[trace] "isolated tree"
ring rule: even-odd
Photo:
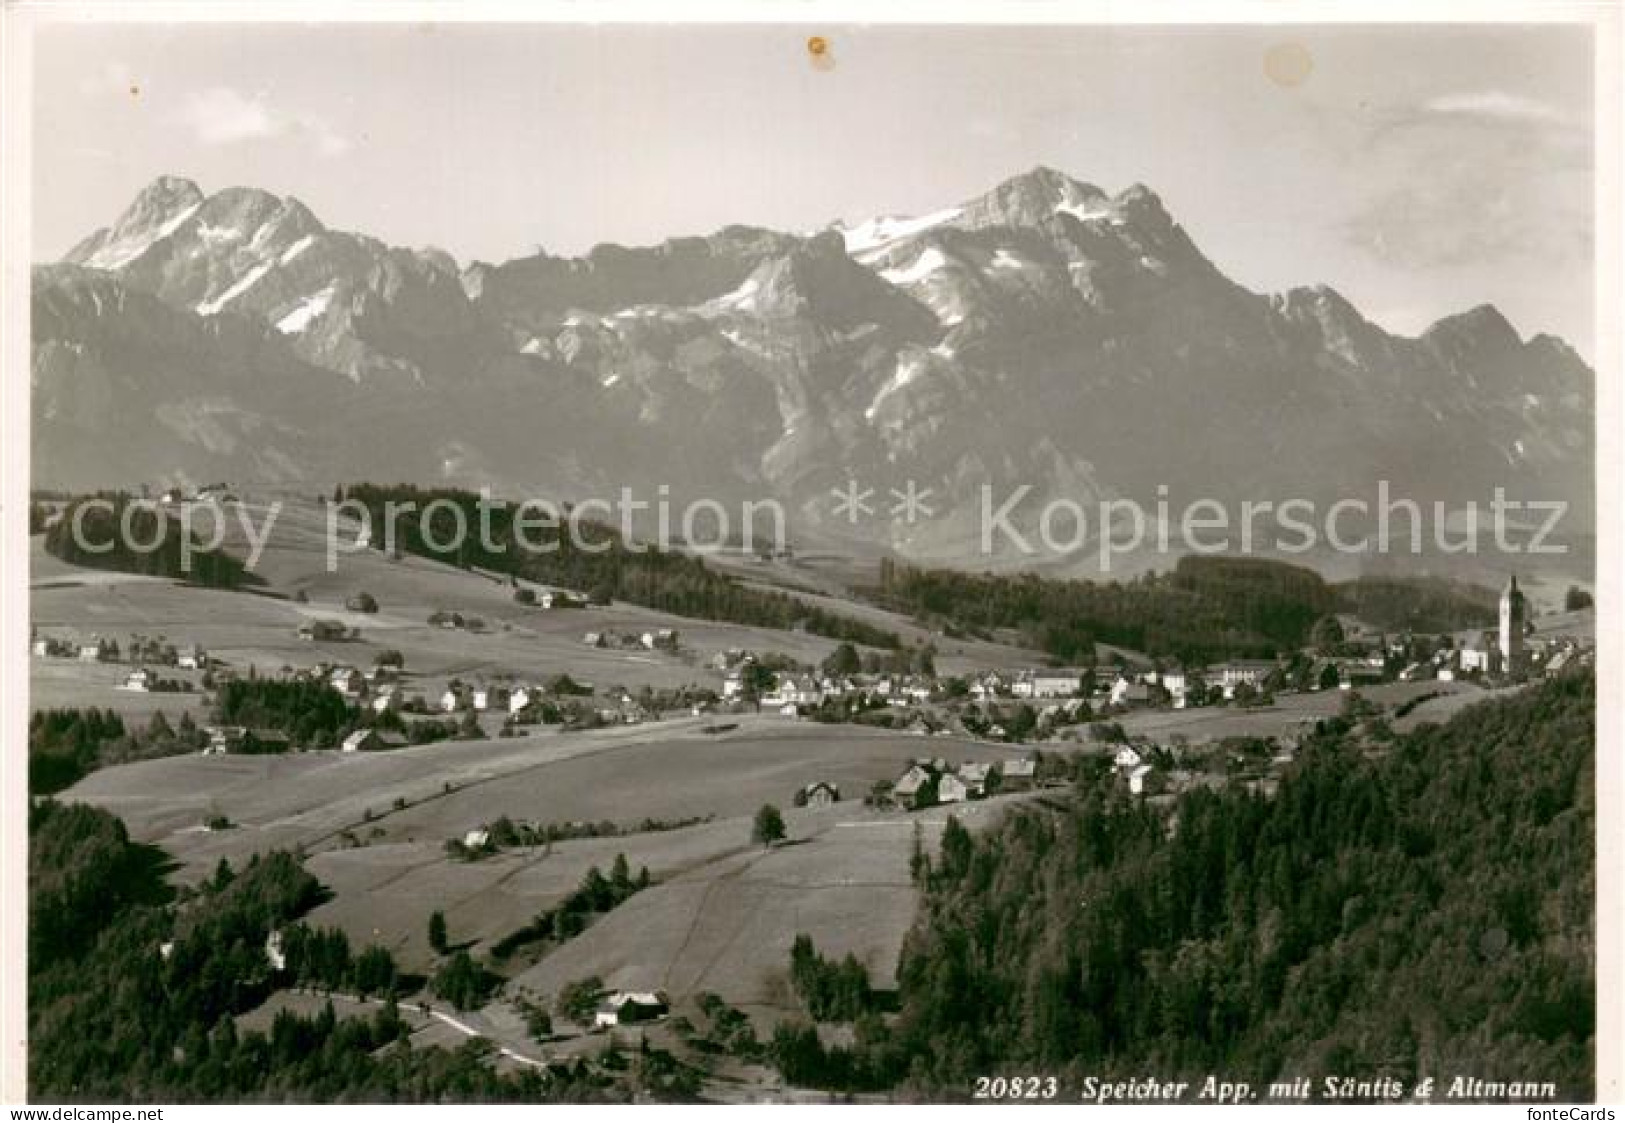
[[[755,815],[752,830],[752,841],[765,847],[770,847],[785,838],[786,833],[785,823],[781,813],[777,807],[771,804],[764,804]]]
[[[578,1024],[587,1024],[592,1018],[595,1010],[604,995],[604,987],[600,976],[592,976],[567,983],[559,992],[555,1006],[556,1013],[561,1017]]]
[[[1336,689],[1340,686],[1341,680],[1338,668],[1329,662],[1323,667],[1318,680],[1318,686],[1322,689]]]
[[[935,645],[928,642],[915,650],[913,660],[913,671],[918,674],[931,676],[935,676],[935,659],[937,652]]]
[[[1310,644],[1323,654],[1334,654],[1340,649],[1346,638],[1341,624],[1334,615],[1322,616],[1314,625],[1310,634]]]
[[[1577,586],[1570,586],[1565,595],[1564,605],[1565,611],[1572,612],[1592,607],[1594,602],[1591,594]]]
[[[449,946],[446,920],[442,911],[436,909],[431,915],[428,922],[428,940],[431,948],[438,954],[445,955]]]
[[[862,670],[861,658],[855,646],[849,642],[841,642],[824,661],[823,668],[826,673],[833,676],[841,676],[857,674]]]

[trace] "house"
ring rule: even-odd
[[[532,700],[531,691],[525,687],[518,687],[510,693],[508,699],[508,710],[510,714],[517,714],[523,712],[530,704]]]
[[[939,803],[948,803],[963,802],[971,797],[971,790],[959,776],[950,773],[943,776],[939,779],[937,797]]]
[[[969,694],[978,701],[987,701],[997,697],[1010,688],[1007,682],[1000,674],[990,672],[979,677],[969,686]]]
[[[988,777],[991,770],[991,765],[984,762],[966,762],[958,769],[957,777],[965,786],[969,794],[973,796],[980,796],[985,790]]]
[[[606,646],[606,641],[603,633],[595,631],[591,631],[584,634],[582,642],[587,646],[597,648],[601,648]]]
[[[1152,671],[1142,674],[1141,679],[1148,686],[1166,691],[1175,708],[1185,708],[1188,685],[1187,675],[1182,671]]]
[[[1118,769],[1131,770],[1140,767],[1143,763],[1143,759],[1140,753],[1131,746],[1124,745],[1117,750],[1114,756],[1114,764]]]
[[[287,963],[282,932],[278,930],[272,930],[268,934],[264,947],[265,956],[273,971],[282,971],[286,969]]]
[[[1145,764],[1141,764],[1131,770],[1129,774],[1129,787],[1132,794],[1139,795],[1144,794],[1147,782],[1153,771],[1152,766]]]
[[[246,737],[248,731],[242,726],[209,726],[206,731],[210,740],[201,755],[218,755],[234,751],[239,748]]]
[[[922,789],[932,778],[931,773],[917,763],[910,766],[893,786],[893,796],[899,803],[910,804],[916,799]]]
[[[743,679],[738,671],[730,671],[725,677],[722,688],[721,697],[726,701],[731,701],[741,696],[743,692]]]
[[[1499,672],[1501,662],[1500,653],[1487,634],[1469,638],[1459,651],[1459,668],[1464,673],[1478,672],[1484,674],[1494,674]]]
[[[471,706],[475,711],[484,712],[490,708],[491,698],[491,693],[488,688],[478,687],[472,691],[471,700]]]
[[[1111,685],[1109,697],[1110,704],[1117,706],[1148,705],[1151,699],[1151,691],[1148,685],[1120,675]]]
[[[642,633],[640,640],[641,645],[648,650],[675,650],[678,645],[678,634],[672,629],[664,628]]]
[[[669,1002],[662,992],[631,992],[617,991],[607,995],[594,1012],[594,1028],[611,1028],[657,1020],[666,1016],[669,1011]]]
[[[104,647],[100,639],[94,639],[88,643],[81,644],[78,649],[78,659],[82,662],[97,662],[102,660],[104,656]]]
[[[341,751],[347,753],[372,750],[381,747],[382,742],[378,733],[374,729],[359,729],[346,736],[341,745]]]
[[[1231,699],[1239,686],[1246,685],[1254,689],[1259,688],[1268,676],[1279,667],[1274,660],[1234,660],[1209,669],[1207,680],[1220,686],[1226,699]]]
[[[832,783],[825,781],[817,781],[803,788],[804,806],[815,808],[827,807],[840,801],[840,793],[838,787]]]
[[[1030,788],[1036,779],[1036,760],[1013,758],[1002,761],[1001,770],[1002,786],[1008,790]]]
[[[331,669],[328,676],[328,684],[348,699],[355,699],[361,694],[365,681],[361,672],[353,666],[339,665]]]
[[[177,666],[182,669],[195,670],[206,669],[208,661],[206,652],[201,646],[194,644],[181,649],[177,656]]]
[[[391,683],[386,683],[376,687],[370,705],[374,713],[383,713],[389,710],[398,708],[401,699],[399,686]]]
[[[819,705],[823,700],[823,692],[815,680],[809,677],[800,677],[793,675],[785,675],[779,682],[775,690],[765,701],[773,705],[793,704],[798,705]]]
[[[143,692],[149,691],[153,683],[153,675],[143,667],[130,671],[120,689]]]
[[[778,711],[781,716],[796,718],[800,716],[800,707],[794,702],[784,702],[778,707]]]
[[[53,654],[51,641],[47,639],[35,639],[31,645],[31,651],[34,656],[39,657],[47,657]]]
[[[1073,697],[1081,692],[1084,678],[1081,673],[1070,671],[1038,671],[1033,674],[1030,680],[1032,698],[1050,698]]]
[[[490,844],[490,831],[482,828],[468,831],[463,837],[462,844],[467,850],[482,850]]]

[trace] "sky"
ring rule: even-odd
[[[1328,283],[1388,330],[1413,335],[1441,316],[1493,302],[1524,335],[1551,331],[1592,356],[1592,46],[1586,27],[999,27],[413,25],[101,25],[41,26],[34,45],[34,258],[50,261],[119,213],[158,174],[186,175],[208,192],[243,184],[299,197],[327,224],[410,246],[437,245],[462,261],[579,253],[602,241],[641,245],[739,222],[808,231],[840,219],[930,212],[977,195],[1010,176],[1044,164],[1114,193],[1137,182],[1153,188],[1199,246],[1232,279],[1260,293]],[[822,57],[808,52],[813,34],[828,44]]]

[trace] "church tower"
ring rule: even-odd
[[[1516,576],[1512,575],[1501,596],[1499,607],[1499,649],[1503,674],[1513,675],[1520,673],[1524,667],[1524,640],[1527,611],[1526,599],[1518,587]]]

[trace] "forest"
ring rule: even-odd
[[[853,1044],[825,1047],[808,1023],[782,1025],[771,1050],[788,1080],[839,1090],[890,1090],[921,1098],[964,1098],[975,1075],[1044,1072],[1075,1088],[1084,1076],[1194,1078],[1217,1072],[1261,1087],[1294,1076],[1388,1077],[1412,1087],[1420,1077],[1552,1081],[1565,1102],[1592,1098],[1594,1009],[1594,681],[1579,673],[1464,711],[1444,726],[1426,725],[1378,749],[1358,742],[1351,720],[1329,718],[1306,744],[1273,798],[1239,787],[1191,790],[1166,809],[1129,797],[1106,767],[1080,769],[1073,797],[1063,807],[1023,810],[981,836],[952,823],[936,858],[916,863],[926,902],[900,962],[898,1017],[856,1016]],[[809,954],[803,948],[790,969],[804,975]]]
[[[184,526],[151,505],[137,505],[131,496],[119,495],[74,500],[66,505],[60,518],[43,530],[45,551],[70,564],[142,575],[173,578],[204,586],[233,589],[262,584],[237,558],[221,550],[204,549],[195,537],[183,547]]]
[[[99,809],[42,799],[31,808],[29,823],[29,1095],[44,1102],[589,1102],[626,1099],[641,1083],[669,1087],[669,1055],[640,1056],[613,1078],[583,1062],[501,1074],[491,1065],[490,1042],[473,1040],[454,1049],[414,1046],[395,999],[417,984],[404,981],[387,950],[373,946],[353,954],[342,932],[307,927],[299,918],[326,895],[295,854],[274,852],[235,871],[224,863],[202,886],[174,891],[165,882],[169,861],[159,850],[131,842],[120,820]],[[281,1010],[267,1030],[242,1029],[236,1020],[281,987],[299,984],[381,995],[385,1000],[373,1016],[338,1018],[330,1002],[310,1017]],[[265,949],[272,931],[281,932],[286,963],[274,968]]]
[[[488,502],[489,542],[481,542],[480,495],[462,490],[359,483],[335,491],[334,500],[359,504],[368,511],[376,545],[386,544],[385,526],[394,526],[394,549],[466,568],[477,568],[543,584],[581,591],[600,604],[619,599],[680,616],[775,629],[800,629],[819,635],[890,650],[902,646],[896,634],[809,604],[783,593],[749,587],[709,568],[700,557],[626,541],[615,528],[582,519],[580,539],[561,527],[527,523],[518,535],[514,529],[521,509],[509,503]],[[391,520],[387,513],[392,502],[403,515]],[[439,504],[426,520],[420,516],[432,504]],[[457,534],[459,524],[476,532]]]
[[[1330,613],[1352,612],[1376,627],[1389,630],[1444,631],[1491,624],[1494,618],[1495,594],[1444,582],[1362,578],[1340,585],[1328,584],[1312,570],[1269,559],[1186,556],[1169,572],[1120,581],[1101,582],[923,569],[883,559],[875,588],[862,590],[878,603],[955,634],[990,636],[1003,629],[1062,664],[1093,664],[1096,643],[1115,645],[1192,664],[1231,658],[1272,657],[1303,647],[1316,621]]]

